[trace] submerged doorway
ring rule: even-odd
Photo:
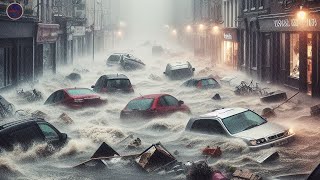
[[[312,39],[313,35],[310,33],[308,33],[307,38],[307,91],[308,95],[312,95],[312,89],[313,91],[312,86],[313,86],[312,83],[312,61],[313,57],[311,56],[313,56],[312,49]]]

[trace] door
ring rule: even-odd
[[[61,142],[60,144],[60,134],[55,128],[50,125],[46,123],[38,123],[38,125],[43,135],[46,142],[51,145],[55,147],[56,147],[60,146]]]
[[[167,95],[160,97],[157,106],[157,110],[160,115],[173,113],[179,110],[179,103],[177,99],[171,96]]]

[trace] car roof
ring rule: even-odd
[[[8,122],[4,121],[0,123],[0,130],[2,130],[12,127],[19,125],[21,125],[29,123],[44,122],[48,122],[41,118],[29,118],[27,119],[26,119],[15,121]]]
[[[164,95],[170,95],[168,94],[148,94],[150,95],[146,95],[138,97],[132,100],[145,99],[155,99],[160,97]]]
[[[172,71],[173,70],[185,68],[189,68],[189,62],[177,62],[175,63],[170,63],[167,65],[171,66]]]
[[[107,74],[109,75],[105,75],[101,76],[104,77],[108,79],[128,79],[128,77],[126,75],[122,74]]]
[[[199,116],[202,118],[208,118],[217,117],[221,119],[223,119],[227,117],[234,116],[232,115],[238,114],[243,112],[248,111],[248,109],[242,108],[223,108],[225,109],[221,109],[215,110],[212,112],[202,115]]]
[[[65,91],[78,89],[83,89],[92,90],[88,88],[80,88],[74,87],[76,88],[68,88],[60,89]]]
[[[197,81],[207,79],[215,79],[212,77],[199,77],[197,78],[193,78],[188,80],[188,81],[193,80]]]

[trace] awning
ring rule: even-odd
[[[37,39],[37,43],[52,43],[56,42],[58,37],[60,24],[44,24],[40,23],[38,24]]]

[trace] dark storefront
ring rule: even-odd
[[[307,16],[302,18],[297,16],[298,8],[285,9],[278,2],[266,1],[262,7],[255,11],[249,11],[246,9],[258,9],[256,8],[250,8],[249,4],[243,3],[243,14],[240,20],[240,31],[239,38],[241,43],[239,57],[240,55],[238,66],[252,76],[264,81],[283,85],[309,94],[310,95],[320,97],[320,56],[319,52],[320,48],[320,18],[318,4],[309,4],[309,8],[305,9]],[[297,3],[294,7],[298,7]]]
[[[236,28],[224,28],[222,32],[222,39],[223,55],[223,59],[222,57],[223,63],[236,69],[238,66],[238,32]]]
[[[15,85],[21,82],[30,81],[34,79],[35,64],[34,57],[34,45],[35,41],[34,34],[35,36],[36,23],[31,20],[25,22],[21,21],[15,21],[17,22],[2,20],[0,18],[0,82],[0,89],[1,89]]]

